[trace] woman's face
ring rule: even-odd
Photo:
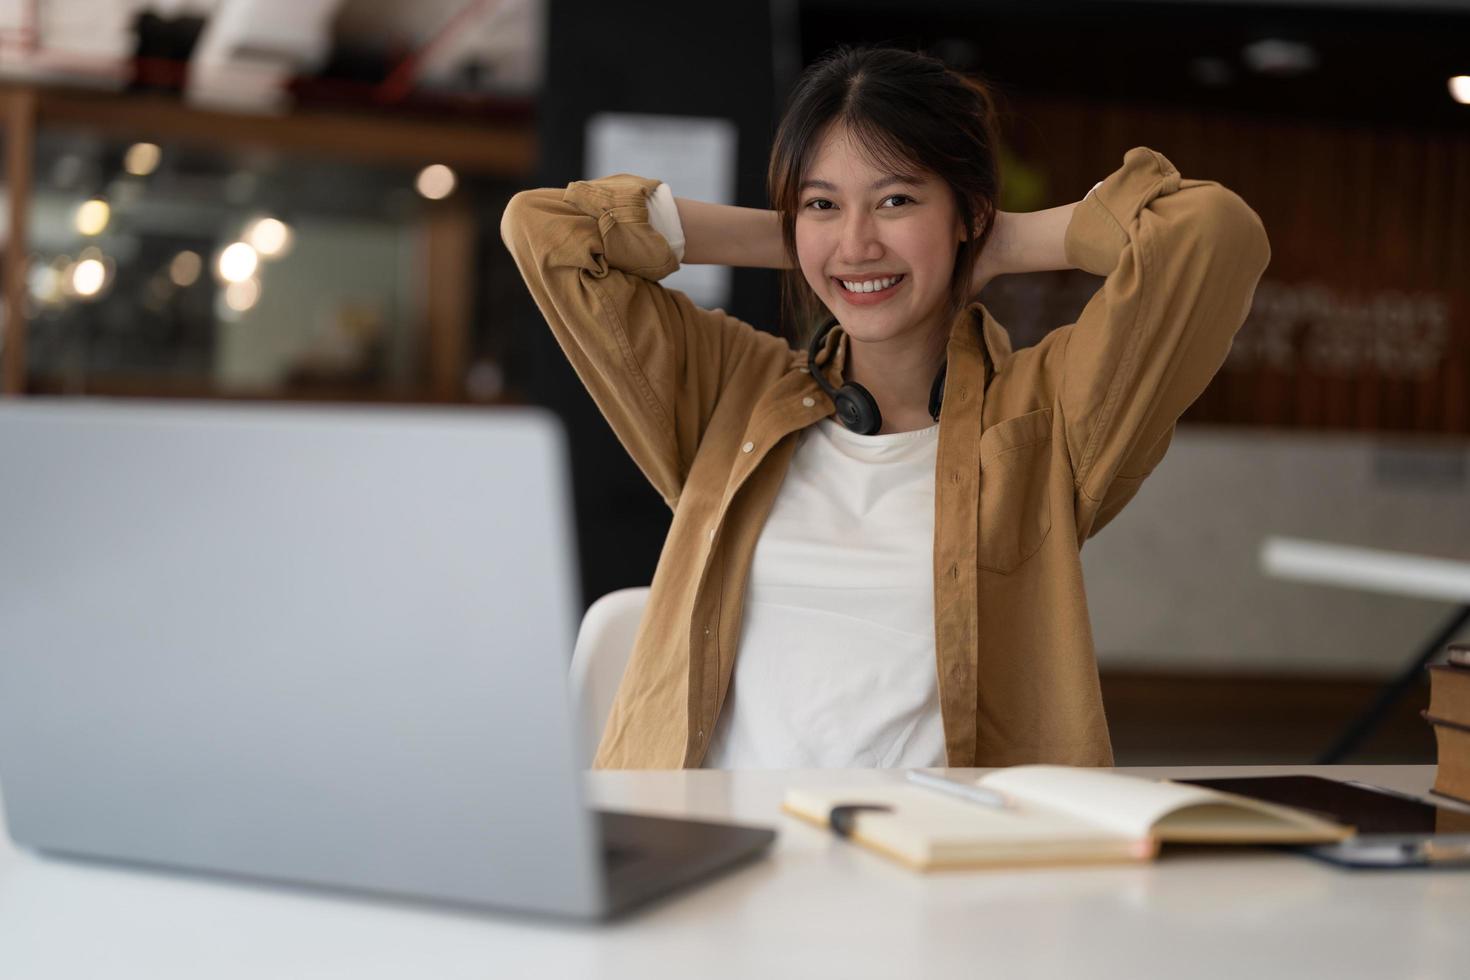
[[[923,174],[918,183],[893,176],[867,162],[845,127],[833,126],[827,130],[799,191],[795,233],[799,264],[807,282],[853,340],[879,342],[941,328],[958,243],[962,240],[962,227],[950,188],[933,174]],[[873,291],[854,292],[843,282]]]

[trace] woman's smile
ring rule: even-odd
[[[883,302],[897,293],[908,279],[903,273],[894,276],[862,279],[845,279],[838,277],[832,277],[836,288],[846,302],[855,306],[872,306]]]

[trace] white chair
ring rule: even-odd
[[[587,609],[581,623],[572,658],[569,674],[572,703],[581,723],[581,762],[584,767],[591,766],[616,693],[629,657],[649,592],[648,586],[617,590],[602,596]]]

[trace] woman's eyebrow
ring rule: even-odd
[[[910,186],[919,186],[920,181],[910,176],[895,174],[889,174],[881,177],[870,186],[870,191],[876,191],[893,184],[902,184]],[[800,184],[798,191],[803,191],[809,188],[814,188],[832,192],[838,191],[836,185],[826,181],[815,179],[808,179]]]

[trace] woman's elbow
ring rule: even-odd
[[[1207,206],[1202,209],[1197,230],[1201,242],[1207,243],[1215,254],[1225,256],[1248,269],[1253,269],[1257,278],[1269,263],[1271,253],[1268,235],[1260,217],[1239,194],[1217,183],[1210,188]]]
[[[531,239],[535,237],[538,226],[555,217],[556,206],[562,201],[563,190],[553,188],[537,188],[519,191],[510,198],[502,214],[499,227],[502,241],[513,255],[518,254]]]

